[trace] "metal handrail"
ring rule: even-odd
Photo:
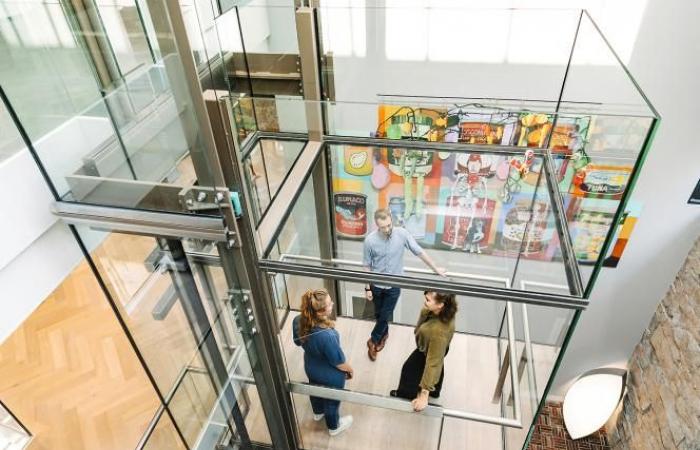
[[[455,272],[447,272],[446,275],[450,277],[457,278],[473,279],[506,284],[509,282],[508,278],[483,275]],[[296,255],[285,253],[280,255],[279,260],[292,259],[324,262],[324,260],[319,257],[300,255]],[[363,267],[362,262],[345,259],[333,258],[328,262],[334,264],[339,264],[358,267]],[[433,270],[413,267],[404,267],[405,272],[427,274],[434,274]]]
[[[534,409],[536,409],[538,402],[538,396],[537,389],[534,366],[534,354],[529,329],[529,322],[527,308],[527,304],[522,304],[522,315],[525,344],[524,352],[527,359],[527,365],[529,381],[529,386],[532,398],[534,398]]]
[[[515,335],[513,319],[512,305],[511,302],[506,302],[506,312],[508,332],[508,344],[512,350],[509,355],[510,357],[510,366],[514,413],[514,417],[517,422],[521,422],[521,405],[519,383],[516,366],[516,358]]]
[[[552,289],[556,289],[568,291],[568,286],[559,284],[540,282],[535,281],[521,280],[521,290],[527,290],[527,285],[536,286]]]
[[[110,207],[60,201],[51,203],[51,212],[69,224],[93,226],[100,229],[120,231],[130,231],[147,235],[172,236],[180,238],[189,237],[214,241],[227,241],[228,237],[221,218],[212,216],[188,215],[170,212],[157,212],[118,207]],[[129,183],[140,183],[131,180]]]

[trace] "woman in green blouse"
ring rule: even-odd
[[[422,411],[427,405],[429,396],[435,398],[439,397],[444,377],[444,358],[448,351],[455,329],[455,317],[457,310],[456,295],[430,291],[424,291],[425,302],[414,331],[417,347],[404,363],[402,369],[398,388],[390,392],[390,396],[412,399],[412,404],[415,411]]]

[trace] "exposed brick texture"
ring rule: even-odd
[[[607,440],[605,430],[602,429],[590,436],[576,440],[572,440],[565,427],[563,421],[561,404],[551,402],[546,404],[538,418],[533,435],[528,450],[610,450]]]

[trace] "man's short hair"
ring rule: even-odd
[[[374,216],[375,223],[379,220],[385,220],[383,219],[391,218],[391,213],[388,208],[380,208],[375,211]]]

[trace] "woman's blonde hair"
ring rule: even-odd
[[[299,335],[302,341],[305,341],[311,330],[316,326],[323,328],[334,328],[334,322],[327,317],[318,314],[325,309],[330,298],[329,292],[323,288],[313,290],[308,290],[302,295],[301,302],[301,314]]]

